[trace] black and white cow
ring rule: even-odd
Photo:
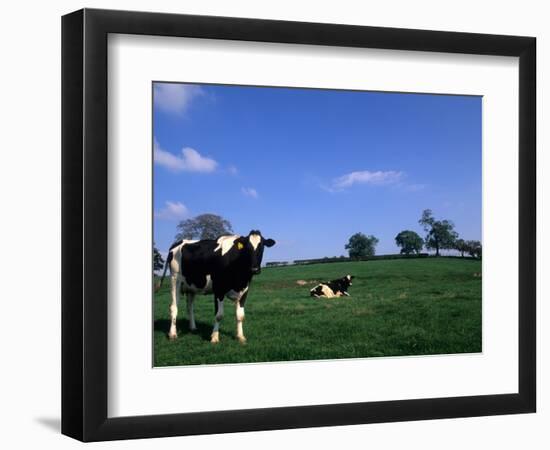
[[[316,286],[310,290],[310,295],[317,298],[322,297],[332,298],[344,296],[349,296],[348,289],[352,284],[351,280],[355,277],[350,275],[346,275],[345,277],[335,280],[330,281],[326,283],[322,283]]]
[[[252,276],[260,273],[264,247],[272,247],[276,242],[272,239],[264,239],[259,231],[253,229],[248,236],[233,235],[220,237],[215,240],[202,240],[198,241],[184,240],[176,243],[170,248],[163,274],[163,280],[168,266],[170,266],[171,280],[171,297],[170,312],[171,322],[169,334],[170,339],[177,339],[176,323],[180,290],[187,295],[187,306],[190,330],[196,330],[193,306],[195,294],[214,294],[215,318],[211,339],[212,343],[219,343],[219,326],[224,314],[224,298],[228,297],[235,302],[237,325],[237,339],[242,343],[246,342],[242,326],[244,319],[244,306]]]

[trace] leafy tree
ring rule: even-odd
[[[482,257],[482,246],[480,241],[474,240],[470,240],[465,242],[469,255],[475,258],[481,259]]]
[[[468,247],[466,241],[463,239],[457,239],[455,242],[455,246],[454,248],[461,253],[461,256],[464,257],[465,252],[469,251],[468,250]]]
[[[434,249],[436,252],[436,256],[440,256],[440,249],[450,249],[454,248],[456,239],[458,238],[458,234],[454,230],[454,223],[448,220],[437,220],[433,217],[433,213],[429,208],[423,211],[419,224],[422,225],[427,234],[425,241],[425,247],[428,249]]]
[[[397,246],[401,247],[400,253],[408,255],[414,253],[418,254],[421,250],[424,244],[423,240],[416,232],[408,230],[404,230],[395,237],[395,241]]]
[[[379,241],[375,236],[369,235],[368,236],[362,233],[356,233],[350,237],[348,243],[345,245],[345,249],[348,250],[350,258],[359,258],[371,256],[375,255],[375,248]]]
[[[189,239],[215,239],[223,235],[228,235],[233,233],[232,227],[229,221],[218,215],[212,214],[202,214],[190,219],[181,221],[177,226],[178,233],[177,233],[175,238],[176,240]]]
[[[153,249],[153,270],[155,271],[162,270],[164,266],[164,260],[162,256],[154,244]]]

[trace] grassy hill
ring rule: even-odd
[[[196,333],[189,333],[184,296],[180,299],[178,322],[178,339],[172,342],[167,339],[169,324],[169,278],[154,298],[154,356],[155,366],[326,359],[481,352],[481,262],[477,260],[454,258],[428,258],[422,259],[347,262],[266,268],[253,279],[246,305],[246,317],[244,331],[249,343],[241,346],[235,338],[236,319],[232,301],[225,299],[225,316],[220,329],[220,344],[214,346],[209,342],[214,316],[214,296],[197,296],[195,303],[195,316],[198,329]],[[341,277],[348,274],[356,276],[349,290],[351,297],[332,299],[316,299],[309,296],[309,289],[319,282]],[[308,285],[298,286],[297,280],[307,281]]]

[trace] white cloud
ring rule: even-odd
[[[399,182],[403,175],[403,173],[399,171],[355,171],[344,175],[334,179],[329,187],[325,187],[325,189],[331,192],[339,192],[351,187],[356,184],[379,185],[387,185]]]
[[[215,170],[217,166],[217,162],[213,159],[206,157],[202,156],[199,152],[192,148],[187,147],[182,149],[182,158],[184,166],[184,170],[190,171],[203,172],[211,172]]]
[[[259,196],[258,192],[253,188],[248,188],[242,187],[241,190],[242,194],[248,197],[252,198],[257,199]]]
[[[167,113],[184,114],[188,109],[193,99],[204,94],[204,92],[199,86],[174,83],[155,83],[154,88],[154,97],[153,99],[155,107]]]
[[[158,211],[155,211],[154,217],[161,220],[180,220],[185,218],[189,216],[189,210],[182,202],[177,202],[165,201],[165,207]]]
[[[181,149],[181,155],[175,155],[161,148],[155,138],[154,145],[154,162],[159,165],[176,172],[184,171],[193,172],[204,172],[206,173],[215,171],[218,164],[215,160],[201,155],[197,150],[188,147]]]
[[[228,173],[235,176],[236,175],[238,175],[238,170],[236,166],[232,165],[230,165],[227,169]]]

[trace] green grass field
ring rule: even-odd
[[[209,342],[214,316],[213,295],[197,296],[195,303],[195,315],[198,331],[194,333],[189,332],[184,296],[180,301],[177,326],[179,337],[174,341],[168,341],[170,294],[168,277],[154,299],[154,356],[155,366],[327,359],[385,356],[466,353],[481,352],[481,262],[476,260],[455,258],[427,258],[421,259],[350,262],[267,268],[253,279],[246,304],[246,317],[244,331],[248,341],[246,345],[239,344],[235,337],[236,322],[233,302],[225,299],[225,316],[220,329],[220,344],[214,345]],[[309,296],[309,290],[316,282],[338,278],[347,274],[356,276],[349,291],[351,296],[334,299],[316,299]],[[296,285],[297,279],[310,282],[304,286]]]

